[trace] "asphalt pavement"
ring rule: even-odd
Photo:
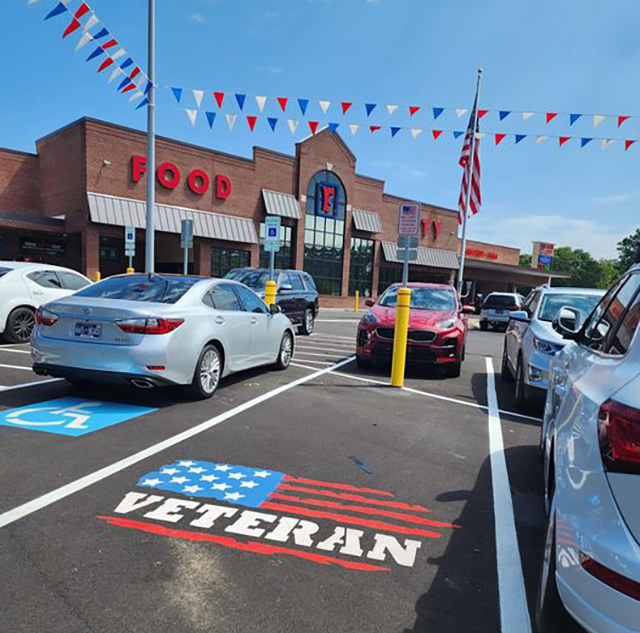
[[[512,387],[499,377],[503,334],[471,330],[461,377],[451,380],[435,369],[408,368],[405,389],[390,388],[388,369],[359,370],[353,361],[357,313],[322,310],[313,336],[297,338],[293,366],[284,372],[261,369],[226,378],[211,401],[189,402],[180,391],[71,386],[64,381],[40,379],[29,370],[28,346],[0,346],[0,560],[4,581],[0,587],[0,631],[61,633],[92,632],[323,632],[448,633],[452,631],[526,633],[535,629],[532,619],[545,525],[539,444],[541,402],[522,412],[513,406]]]

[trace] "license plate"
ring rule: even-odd
[[[102,325],[98,324],[82,323],[76,323],[75,328],[75,336],[83,338],[99,339],[102,335]]]

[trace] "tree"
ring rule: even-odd
[[[602,277],[602,273],[601,264],[588,253],[581,249],[576,249],[566,246],[556,248],[553,259],[552,270],[569,274],[571,278],[556,280],[553,284],[563,286],[574,286],[590,288],[599,287]]]
[[[610,288],[619,276],[618,260],[606,260],[602,259],[599,262],[601,272],[600,277],[596,285],[597,288],[606,289]]]
[[[532,255],[528,254],[521,254],[519,258],[519,266],[522,267],[527,268],[531,268]]]
[[[618,255],[618,269],[620,273],[625,272],[636,260],[637,252],[640,247],[640,227],[634,233],[626,237],[618,243],[617,247]]]

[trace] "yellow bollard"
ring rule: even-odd
[[[101,281],[101,275],[100,271],[97,271],[95,275],[95,281],[97,282]]]
[[[270,280],[266,282],[265,291],[265,302],[268,307],[276,303],[276,282]]]
[[[398,388],[403,387],[404,381],[407,347],[408,330],[411,298],[411,290],[407,288],[400,288],[398,291],[398,298],[396,312],[392,364],[391,385]]]
[[[359,292],[357,289],[355,292],[355,311],[357,312],[359,308]]]
[[[135,273],[135,269],[131,267],[127,267],[126,272],[126,274],[133,274]]]

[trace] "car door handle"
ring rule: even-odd
[[[252,317],[250,320],[250,321],[252,325],[256,325],[258,323],[258,319],[256,317]]]
[[[219,316],[214,319],[216,324],[222,325],[225,323],[225,319],[222,317]]]
[[[34,295],[39,296],[44,295],[44,293],[43,291],[35,290],[33,292]]]

